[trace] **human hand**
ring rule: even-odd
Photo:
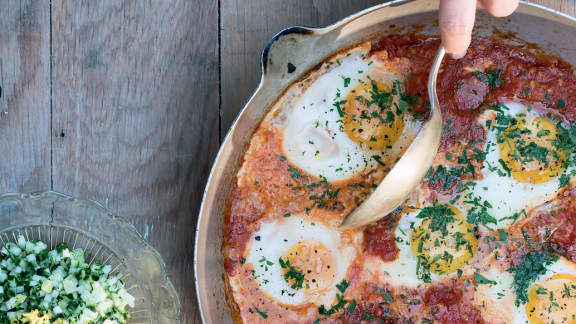
[[[471,40],[471,36],[474,24],[477,2],[495,17],[502,17],[510,15],[518,6],[519,0],[440,0],[439,22],[441,33],[442,42],[446,50],[452,57],[457,59],[462,57],[466,54],[466,50],[470,44]]]

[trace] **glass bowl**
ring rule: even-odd
[[[47,244],[50,249],[55,248],[58,243],[65,242],[72,248],[82,248],[85,252],[87,263],[96,262],[111,265],[114,273],[122,273],[127,291],[135,297],[135,307],[130,309],[131,318],[128,323],[152,323],[156,324],[173,323],[180,323],[180,304],[176,291],[167,276],[165,265],[160,256],[138,233],[133,226],[120,217],[114,215],[101,205],[95,202],[78,199],[51,191],[28,194],[0,194],[0,248],[7,242],[14,242],[21,233],[27,240],[40,240]]]

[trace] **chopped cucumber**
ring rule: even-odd
[[[84,253],[81,249],[69,250],[66,244],[60,243],[56,249],[48,251],[47,245],[40,241],[26,241],[23,236],[19,236],[17,243],[9,242],[0,249],[0,322],[13,324],[24,323],[93,324],[117,324],[126,323],[130,317],[126,307],[134,307],[134,297],[127,292],[120,274],[111,275],[111,266],[94,263],[90,265],[86,263]]]

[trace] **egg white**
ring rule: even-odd
[[[523,307],[515,305],[516,297],[513,284],[514,278],[514,274],[507,271],[509,266],[508,263],[503,261],[501,256],[506,254],[504,250],[506,248],[501,246],[494,249],[494,251],[478,262],[470,269],[467,274],[472,277],[476,273],[492,282],[486,284],[476,283],[474,298],[474,303],[478,308],[482,314],[482,318],[489,323],[499,323],[506,324],[519,323],[523,320],[527,319],[523,312]],[[526,324],[529,322],[521,322]]]
[[[380,267],[386,278],[390,282],[400,284],[412,288],[416,288],[426,284],[423,280],[418,277],[417,270],[417,257],[414,253],[411,247],[411,239],[413,230],[417,228],[422,223],[422,219],[417,219],[418,211],[403,214],[396,227],[395,234],[396,245],[399,252],[397,257],[394,261],[382,263]],[[435,281],[439,276],[431,272],[432,281]]]
[[[285,218],[262,224],[260,230],[252,234],[245,262],[253,264],[254,270],[254,276],[262,291],[271,298],[281,303],[289,305],[296,305],[308,302],[329,305],[335,300],[337,291],[336,284],[340,283],[346,276],[347,270],[355,255],[355,248],[343,245],[339,232],[305,219],[306,215],[292,215]],[[334,258],[336,264],[330,265],[336,267],[334,283],[326,293],[316,300],[312,300],[306,293],[307,288],[293,289],[283,276],[283,270],[279,262],[279,258],[283,258],[292,247],[305,239],[322,243],[330,252]],[[271,262],[262,261],[264,259]]]

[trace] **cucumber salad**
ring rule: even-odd
[[[111,265],[102,265],[95,262],[91,264],[86,263],[83,250],[79,249],[70,250],[65,243],[61,243],[53,250],[47,250],[47,245],[40,241],[28,241],[20,235],[16,243],[8,242],[0,250],[0,323],[63,324],[87,323],[96,324],[115,324],[126,323],[129,318],[127,307],[134,307],[134,297],[127,292],[120,274],[111,274]]]

